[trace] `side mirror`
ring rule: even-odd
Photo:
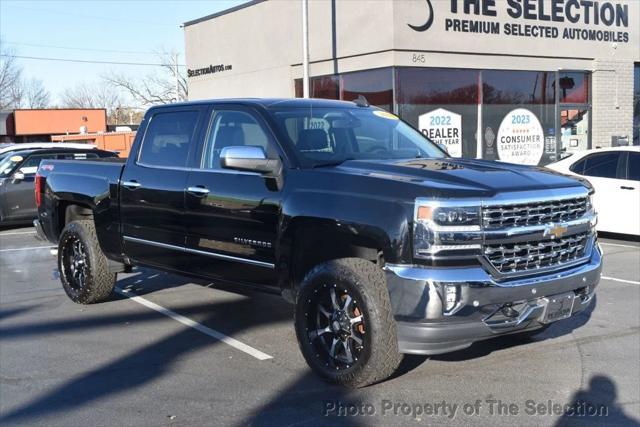
[[[16,183],[22,182],[25,178],[25,174],[23,172],[19,171],[18,171],[13,174],[13,182]]]
[[[281,175],[282,165],[280,159],[268,159],[262,147],[252,146],[231,146],[222,149],[220,159],[222,168],[237,170],[242,171],[255,172],[275,177]]]
[[[442,143],[439,143],[437,144],[440,149],[444,151],[447,155],[449,155],[448,150],[446,145]]]

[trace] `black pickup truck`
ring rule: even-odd
[[[531,333],[584,310],[592,300],[601,272],[601,254],[594,230],[596,216],[591,203],[592,190],[587,184],[542,168],[451,157],[398,117],[362,102],[270,99],[238,99],[177,104],[150,108],[144,117],[127,163],[43,161],[35,183],[40,216],[35,222],[39,235],[59,244],[58,263],[63,288],[73,301],[85,304],[108,300],[115,286],[117,273],[137,265],[241,284],[276,288],[295,305],[294,323],[300,349],[311,368],[327,380],[355,388],[389,377],[399,365],[402,353],[437,354],[466,348],[476,341],[516,332]]]

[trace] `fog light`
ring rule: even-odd
[[[460,288],[458,285],[448,284],[444,286],[444,314],[452,314],[457,307],[460,300]]]

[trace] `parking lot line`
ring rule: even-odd
[[[56,248],[56,246],[40,246],[38,247],[32,247],[20,248],[4,249],[0,249],[0,252],[22,251],[29,250],[48,249]]]
[[[640,285],[640,283],[639,281],[635,281],[623,279],[614,278],[614,277],[605,276],[601,276],[602,279],[620,282],[624,283]]]
[[[618,247],[631,248],[636,249],[640,249],[640,246],[628,245],[618,244],[603,242],[599,242],[599,244],[604,245]]]
[[[227,344],[259,360],[265,360],[272,359],[273,357],[239,341],[194,321],[171,310],[156,304],[146,299],[136,295],[130,291],[116,288],[117,293],[131,300],[149,308],[175,320],[185,325],[195,329],[202,333]]]

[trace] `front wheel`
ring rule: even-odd
[[[298,295],[295,312],[295,328],[300,349],[310,367],[325,380],[350,387],[361,387],[381,381],[392,375],[400,363],[402,357],[398,351],[395,319],[392,314],[384,273],[374,264],[366,260],[354,258],[346,258],[326,262],[315,267],[304,279]]]
[[[67,224],[61,234],[58,249],[58,267],[63,288],[70,299],[78,304],[89,304],[105,301],[112,293],[116,279],[116,273],[109,273],[108,261],[101,249],[96,235],[95,226],[92,220],[77,220]]]

